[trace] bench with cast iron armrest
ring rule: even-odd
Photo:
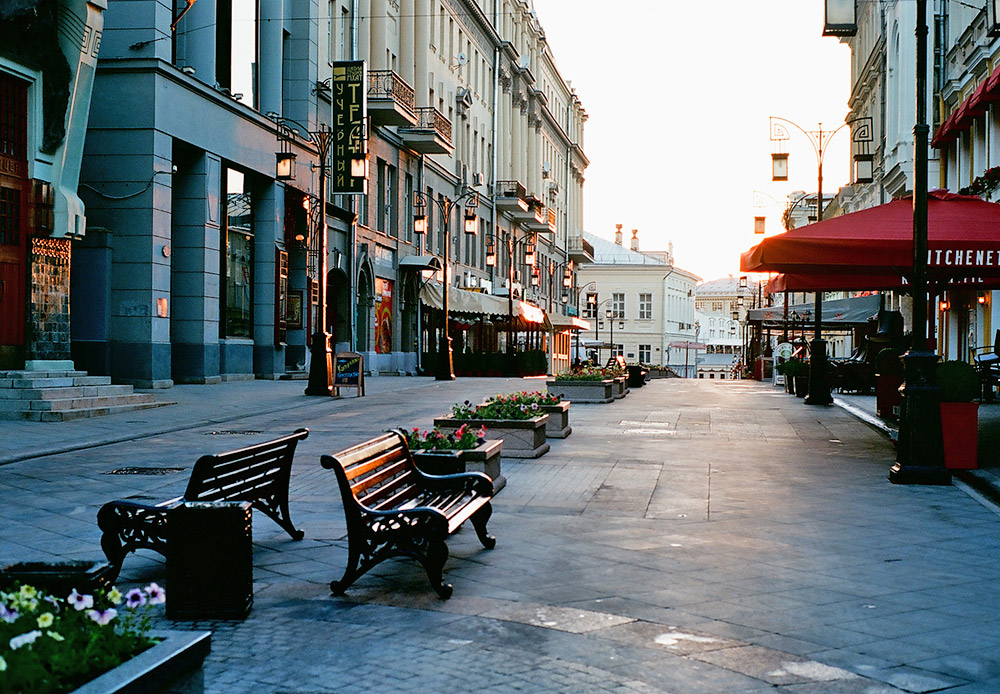
[[[981,388],[981,398],[983,402],[992,402],[995,398],[993,390],[994,386],[1000,385],[1000,329],[995,332],[995,340],[993,345],[975,348],[971,350],[973,354],[973,362],[980,380]]]
[[[331,591],[338,596],[369,570],[387,558],[405,556],[415,559],[424,567],[431,585],[443,600],[452,595],[452,586],[443,582],[442,571],[449,554],[445,539],[470,519],[483,546],[491,550],[497,541],[485,529],[492,512],[493,485],[489,477],[481,473],[464,473],[438,476],[426,475],[416,468],[404,437],[399,431],[392,431],[332,455],[321,456],[322,467],[335,471],[342,496],[348,531],[349,554],[347,568],[342,578],[330,583]]]
[[[141,548],[151,549],[168,558],[167,527],[168,511],[186,502],[216,502],[247,501],[271,518],[295,540],[301,540],[304,533],[293,525],[288,508],[288,489],[294,452],[298,441],[308,436],[308,429],[302,428],[287,436],[232,451],[200,457],[195,464],[185,492],[182,496],[155,504],[144,503],[135,497],[108,502],[98,511],[98,524],[102,532],[101,545],[115,573],[108,580],[116,579],[127,554]]]

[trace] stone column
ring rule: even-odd
[[[257,378],[273,379],[286,371],[284,344],[279,344],[276,331],[277,303],[278,250],[284,250],[284,185],[271,181],[255,193],[253,216],[254,225],[253,320],[253,337],[254,343],[253,370]]]
[[[282,79],[284,22],[283,9],[283,0],[260,0],[260,33],[259,106],[258,110],[263,113],[272,112],[282,114]]]
[[[195,69],[195,78],[208,85],[214,85],[216,78],[216,34],[214,30],[217,22],[216,2],[195,2],[185,16],[177,31],[177,43],[178,65],[182,67],[191,67]],[[169,41],[163,41],[159,44],[169,47]],[[211,29],[205,29],[201,27],[211,27]]]
[[[370,65],[372,70],[384,70],[389,69],[386,56],[387,44],[387,17],[388,7],[387,0],[369,0],[371,7],[371,28]]]
[[[429,105],[429,83],[428,79],[431,25],[433,20],[430,0],[415,0],[414,67],[414,75],[415,103],[417,107]]]
[[[221,381],[219,339],[221,214],[220,197],[222,164],[217,156],[198,152],[189,162],[178,157],[178,171],[173,178],[172,214],[171,295],[173,304],[170,321],[172,372],[173,381],[181,383],[217,383]]]
[[[399,58],[398,62],[400,77],[410,85],[414,86],[415,65],[418,59],[415,50],[415,44],[422,50],[426,61],[427,45],[421,46],[416,40],[416,25],[421,24],[426,20],[423,16],[416,16],[416,0],[402,0],[400,7],[400,35]]]
[[[372,0],[358,0],[358,15],[357,19],[358,23],[358,60],[368,60],[370,68],[373,64],[372,57],[371,34]]]

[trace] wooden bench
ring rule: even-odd
[[[288,490],[293,456],[297,442],[308,436],[308,429],[302,428],[287,436],[232,451],[200,457],[195,463],[186,490],[182,496],[155,504],[144,503],[139,496],[108,502],[98,511],[98,525],[103,532],[101,542],[102,548],[113,568],[112,581],[116,578],[127,554],[141,548],[151,549],[168,558],[167,519],[169,510],[187,502],[247,501],[271,518],[295,540],[301,540],[304,534],[291,523],[288,507]]]
[[[421,562],[433,588],[442,599],[450,598],[453,586],[443,583],[442,572],[448,556],[446,538],[470,518],[482,545],[491,550],[497,541],[485,529],[492,512],[493,484],[487,475],[476,472],[437,476],[426,475],[416,468],[404,437],[400,431],[392,431],[332,455],[321,456],[322,467],[335,471],[342,495],[348,530],[349,554],[347,568],[342,578],[330,583],[332,593],[340,595],[361,576],[385,559],[396,556],[407,556]]]

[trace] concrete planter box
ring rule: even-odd
[[[210,651],[211,632],[167,631],[154,631],[151,635],[164,639],[152,647],[76,689],[70,694],[121,694],[139,692],[153,694],[183,692],[187,694],[196,694],[204,691],[201,664]]]
[[[625,397],[628,392],[627,385],[627,376],[618,376],[613,378],[613,388],[612,392],[615,399],[620,399]]]
[[[613,379],[607,379],[596,381],[574,380],[562,380],[557,379],[547,381],[547,393],[557,395],[573,403],[583,404],[608,403],[613,402],[614,398],[613,391]]]
[[[501,439],[486,441],[475,449],[459,450],[413,450],[412,455],[417,468],[423,472],[433,475],[442,475],[466,472],[481,472],[489,476],[493,483],[494,495],[506,485],[506,478],[502,475],[500,461],[502,448],[505,442]]]
[[[550,447],[546,440],[546,426],[549,416],[544,414],[527,420],[461,420],[448,417],[435,418],[434,425],[445,432],[453,431],[468,423],[473,426],[486,426],[486,440],[503,439],[502,457],[517,458],[537,458],[546,453]]]
[[[547,438],[555,438],[562,439],[567,437],[573,432],[569,422],[569,413],[571,401],[564,400],[556,405],[542,405],[541,408],[549,417],[546,427],[546,434]]]

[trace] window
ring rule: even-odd
[[[712,312],[719,312],[723,311],[724,307],[724,303],[721,301],[712,301]]]
[[[216,80],[221,87],[228,88],[235,99],[254,108],[258,107],[257,92],[259,57],[258,37],[259,31],[258,22],[259,18],[257,0],[220,0],[217,5],[217,16],[216,25],[217,39]]]
[[[651,364],[651,345],[647,344],[638,344],[638,358],[640,363],[647,364]]]
[[[226,204],[222,240],[224,283],[222,319],[220,323],[221,337],[251,337],[252,319],[253,252],[252,199],[243,173],[232,169],[227,169],[224,183]]]
[[[612,356],[624,356],[623,344],[617,343],[612,345]]]
[[[349,11],[347,8],[341,8],[341,13],[340,30],[341,34],[340,43],[340,51],[339,60],[344,61],[351,59],[353,51],[351,25]]]
[[[596,307],[598,303],[598,295],[594,292],[588,292],[586,295],[586,303],[583,309],[584,313],[584,317],[591,319],[597,318],[596,311]]]
[[[648,320],[652,319],[652,293],[639,293],[638,319]]]
[[[413,199],[414,183],[413,176],[408,173],[405,176],[405,199],[404,206],[405,212],[404,221],[404,240],[413,243],[413,218],[414,214],[413,207]]]
[[[616,318],[622,319],[626,317],[625,313],[626,309],[625,304],[625,293],[612,293],[612,304],[611,308],[613,317]]]

